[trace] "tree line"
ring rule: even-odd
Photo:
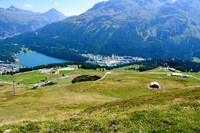
[[[171,67],[184,72],[199,72],[200,70],[200,63],[195,62],[187,60],[177,59],[150,59],[152,60],[148,60],[137,62],[132,62],[127,64],[117,65],[119,66],[108,67],[104,67],[108,70],[111,70],[115,68],[117,68],[133,65],[140,65],[140,67],[136,69],[137,68],[133,69],[136,70],[140,71],[140,72],[154,69],[160,66],[163,66],[163,64],[167,64],[167,66]]]
[[[8,72],[4,74],[10,74],[12,75],[16,73],[26,72],[36,70],[47,68],[65,67],[68,67],[68,65],[77,65],[79,69],[90,69],[94,70],[99,69],[102,71],[107,70],[111,70],[117,68],[133,65],[140,65],[140,67],[133,70],[137,70],[140,71],[140,72],[149,70],[154,69],[160,66],[163,66],[163,64],[167,64],[168,66],[184,72],[199,72],[200,70],[200,63],[198,63],[186,60],[176,59],[151,59],[153,60],[148,60],[137,62],[133,62],[116,66],[108,67],[110,66],[101,66],[97,64],[94,64],[82,62],[72,62],[60,63],[56,63],[45,65],[36,66],[31,68],[22,68],[17,72]]]
[[[154,59],[150,60],[142,61],[135,64],[142,65],[142,66],[137,69],[140,71],[144,71],[154,69],[160,66],[163,66],[163,64],[167,64],[167,66],[171,67],[184,72],[199,72],[200,70],[200,63],[192,62],[192,61],[177,59]]]
[[[65,63],[56,63],[44,65],[37,66],[28,68],[29,67],[22,68],[18,70],[20,71],[16,72],[8,72],[3,74],[3,75],[8,74],[12,75],[17,73],[21,73],[31,71],[42,69],[48,68],[46,69],[51,68],[64,67],[68,67],[70,65],[77,65],[79,69],[91,69],[96,70],[97,68],[101,69],[102,67],[100,65],[88,63],[80,62],[67,62]]]

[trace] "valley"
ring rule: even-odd
[[[151,2],[147,0],[118,0],[116,3],[115,0],[111,0],[98,3],[84,13],[77,16],[71,16],[62,21],[47,25],[33,32],[26,33],[1,41],[0,42],[1,45],[10,44],[15,44],[24,45],[30,49],[47,55],[69,60],[86,61],[86,59],[79,56],[79,54],[88,54],[86,53],[97,54],[106,56],[110,56],[113,54],[120,56],[129,56],[146,58],[165,58],[184,59],[191,60],[195,57],[199,58],[200,41],[199,32],[199,9],[196,5],[200,4],[198,0],[187,0],[183,1],[179,0],[174,1],[170,0],[151,0]],[[78,53],[73,51],[72,49],[76,49]],[[121,6],[120,10],[117,9]]]

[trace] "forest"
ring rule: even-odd
[[[79,76],[73,79],[72,81],[73,85],[75,83],[89,81],[95,81],[101,78],[102,77],[100,77],[96,75],[92,76],[86,75],[83,75]]]
[[[30,49],[30,50],[38,52],[46,55],[51,56],[58,58],[63,59],[74,61],[84,62],[88,59],[82,56],[78,54],[80,53],[74,51],[67,47],[63,47],[63,44],[77,45],[69,41],[61,40],[57,40],[49,38],[38,38],[33,35],[34,34],[28,33],[24,33],[24,34],[7,39],[3,40],[0,40],[0,49],[7,51],[8,54],[3,54],[2,58],[0,60],[2,59],[4,62],[8,58],[10,62],[14,62],[14,58],[8,55],[12,55],[12,56],[20,51],[21,51],[21,47],[25,46],[25,47]],[[30,37],[28,40],[27,37]],[[18,45],[13,45],[13,44],[17,44]]]
[[[200,63],[195,62],[187,60],[177,59],[149,59],[151,60],[147,60],[138,62],[134,62],[130,63],[117,66],[109,67],[104,67],[108,70],[111,70],[115,68],[117,68],[133,65],[139,65],[141,66],[137,69],[134,68],[133,70],[136,70],[140,71],[140,72],[149,70],[154,69],[160,66],[164,66],[162,65],[167,64],[167,66],[171,67],[184,72],[199,72],[200,70]]]
[[[21,47],[17,45],[1,45],[0,43],[0,61],[6,61],[15,62],[15,59],[14,54],[15,54],[22,49],[21,48]]]

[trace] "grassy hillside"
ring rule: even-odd
[[[82,75],[97,75],[102,77],[107,71],[103,72],[96,70],[91,70],[62,71],[60,75],[42,74],[37,71],[10,76],[6,75],[0,77],[0,132],[10,128],[14,132],[199,132],[200,130],[200,98],[199,79],[167,76],[171,72],[164,72],[164,69],[159,68],[152,70],[143,72],[139,72],[125,69],[132,67],[126,67],[109,71],[112,73],[107,75],[105,79],[101,81],[84,82],[73,84],[71,82],[73,78],[55,81],[58,83],[51,86],[40,87],[35,90],[31,90],[32,86],[28,83],[35,82],[41,82],[40,80],[45,77],[49,80],[61,77],[63,73],[66,75],[71,75],[75,74]],[[161,90],[156,90],[148,89],[148,84],[153,81],[159,82],[162,88]],[[12,86],[10,83],[14,80],[20,85],[16,85],[16,96],[13,96]],[[199,73],[185,73],[199,77]]]

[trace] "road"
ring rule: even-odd
[[[160,69],[150,72],[146,72],[149,73],[154,73],[159,71],[163,68],[161,67],[158,68]]]
[[[187,75],[190,77],[195,79],[200,80],[200,78],[195,77],[191,75]]]
[[[111,74],[111,72],[107,72],[99,81],[103,80],[108,74]]]
[[[1,81],[1,78],[0,80],[0,84],[12,84],[14,83],[4,82],[6,81]]]
[[[30,84],[33,85],[35,87],[40,87],[45,85],[51,82],[55,82],[53,81],[64,79],[76,77],[81,76],[79,75],[68,75],[70,76],[65,76],[55,79],[45,82],[34,84]]]
[[[6,82],[0,81],[0,84],[11,84],[12,86],[13,83]]]

